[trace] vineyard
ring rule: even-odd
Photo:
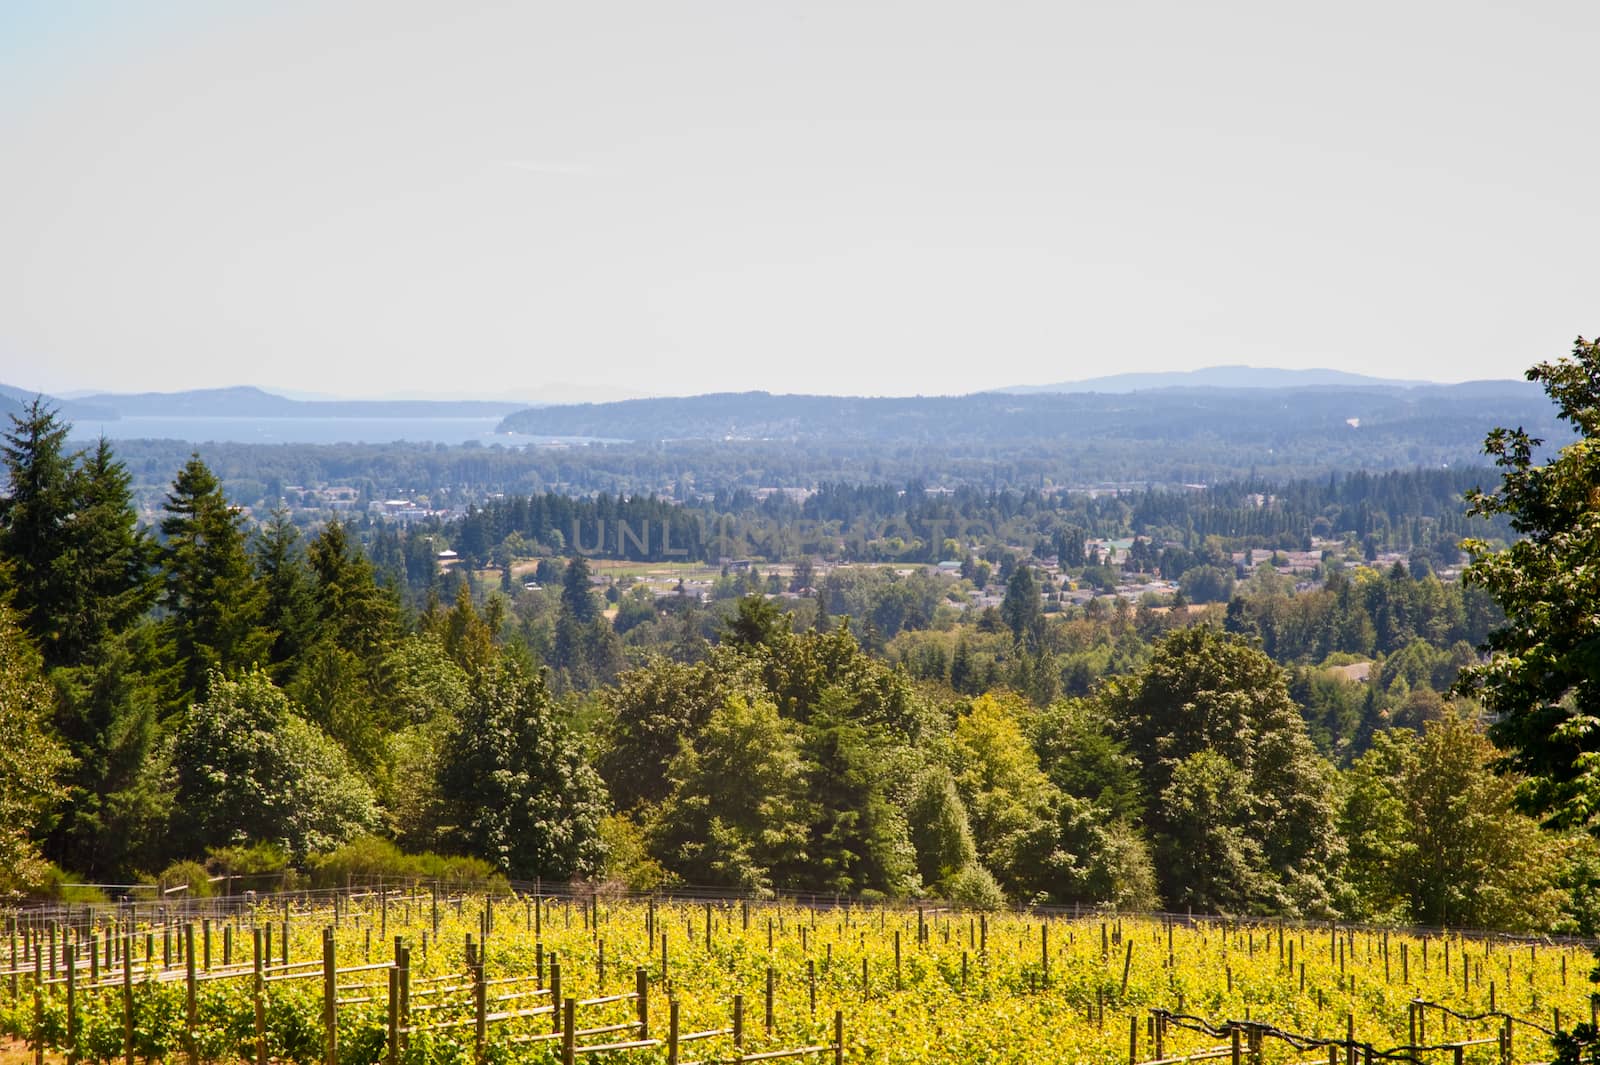
[[[209,907],[144,904],[10,915],[0,971],[0,1034],[72,1061],[273,1061],[333,1065],[544,1062],[697,1063],[784,1060],[824,1063],[1086,1062],[1142,1065],[1228,1059],[1232,1065],[1419,1063],[1509,1065],[1549,1060],[1552,1031],[1592,1017],[1589,947],[1449,932],[1411,933],[1294,923],[1026,914],[968,914],[927,906],[803,905],[797,901],[608,899],[600,895],[461,895],[417,888],[228,902]]]

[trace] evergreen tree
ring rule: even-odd
[[[838,893],[855,893],[870,887],[897,898],[915,889],[916,857],[904,815],[888,800],[882,767],[882,742],[853,718],[847,694],[835,690],[813,714],[804,731],[801,751],[807,767],[809,804],[812,814],[808,862],[803,869],[778,871],[792,881],[804,881]]]
[[[105,643],[146,615],[158,590],[153,566],[155,546],[139,524],[131,500],[129,474],[102,437],[92,451],[84,455],[69,480],[73,511],[62,529],[63,549],[55,565],[71,578],[62,582],[66,600],[57,611],[57,655],[60,664],[83,662],[96,658]]]
[[[1001,606],[1001,615],[1005,624],[1011,629],[1014,639],[1031,649],[1037,649],[1043,636],[1044,620],[1038,584],[1030,566],[1019,563],[1010,574]]]
[[[56,723],[76,762],[64,779],[68,789],[59,819],[46,843],[52,859],[76,872],[99,878],[126,876],[153,857],[151,847],[158,841],[169,800],[158,782],[150,778],[158,743],[159,697],[146,665],[156,654],[148,626],[132,635],[103,642],[91,664],[57,670],[54,677],[60,697]]]
[[[468,700],[442,759],[439,783],[447,804],[445,838],[514,877],[563,879],[592,875],[601,868],[604,856],[599,827],[608,810],[604,785],[557,714],[542,676],[528,677],[512,664],[496,663],[470,678]]]
[[[63,558],[71,549],[66,529],[76,505],[72,464],[64,449],[69,426],[57,419],[56,412],[37,397],[20,416],[11,415],[11,427],[4,435],[3,453],[9,481],[7,494],[0,498],[0,558],[9,572],[10,596],[24,630],[40,649],[46,668],[69,661],[71,651],[65,618],[76,595],[73,585],[77,577]]]
[[[196,454],[181,470],[166,501],[161,529],[166,539],[163,555],[165,627],[173,660],[172,686],[175,705],[181,707],[203,694],[210,674],[215,670],[227,675],[268,659],[273,635],[263,624],[265,597],[246,553],[242,521],[226,500],[220,483]]]
[[[307,552],[310,569],[314,576],[319,635],[358,657],[364,664],[375,665],[393,646],[399,634],[399,607],[391,594],[378,585],[371,563],[351,539],[344,524],[332,520],[314,539]]]
[[[580,625],[586,625],[598,619],[599,611],[590,587],[591,570],[587,559],[581,555],[574,555],[567,565],[562,581],[561,605],[564,612]]]
[[[254,567],[264,593],[262,624],[275,634],[270,656],[273,677],[281,684],[290,681],[300,666],[302,657],[314,640],[317,622],[311,575],[300,540],[300,534],[290,519],[288,509],[280,505],[273,508],[266,523],[258,530],[253,545]]]

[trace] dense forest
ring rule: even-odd
[[[11,892],[71,894],[76,882],[205,886],[219,875],[313,881],[364,872],[614,880],[636,890],[690,883],[731,889],[1205,910],[1592,931],[1600,853],[1584,834],[1545,830],[1515,805],[1516,779],[1497,774],[1480,707],[1450,691],[1503,619],[1489,593],[1451,579],[1464,536],[1509,538],[1504,515],[1467,513],[1483,471],[1424,470],[1099,493],[828,481],[802,494],[726,490],[691,505],[643,496],[508,495],[454,516],[398,525],[367,513],[302,529],[283,507],[232,499],[206,460],[191,455],[168,485],[154,522],[140,521],[125,460],[105,443],[74,452],[57,414],[37,403],[12,421],[3,450],[11,489],[0,506],[0,864]],[[671,549],[713,575],[704,591],[656,588],[607,560],[657,559],[639,532],[666,528]],[[731,537],[749,556],[727,560]]]

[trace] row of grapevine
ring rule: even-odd
[[[1311,1050],[1334,1065],[1397,1055],[1425,1065],[1520,1065],[1549,1058],[1549,1033],[1593,1012],[1581,945],[1533,943],[1458,933],[1419,934],[1270,922],[958,913],[946,909],[727,900],[699,902],[544,895],[468,895],[397,889],[309,899],[251,899],[197,921],[156,905],[93,910],[70,916],[20,911],[9,918],[9,957],[0,957],[0,1032],[86,1061],[165,1060],[415,1065],[616,1060],[634,1063],[734,1062],[785,1056],[898,1063],[1077,1061],[1119,1065],[1239,1056],[1263,1065],[1303,1061]]]

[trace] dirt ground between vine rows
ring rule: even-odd
[[[32,1065],[35,1059],[33,1050],[24,1042],[0,1038],[0,1065]],[[64,1055],[46,1053],[45,1058],[47,1065],[59,1065],[65,1061]]]

